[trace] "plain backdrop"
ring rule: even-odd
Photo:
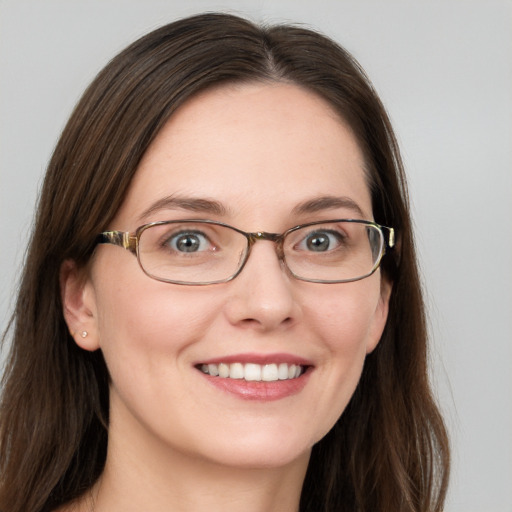
[[[453,447],[453,470],[447,512],[512,512],[512,43],[512,2],[487,0],[400,1],[288,0],[279,1],[139,0],[0,0],[0,329],[5,329],[31,224],[35,200],[49,156],[70,111],[88,82],[112,56],[141,34],[177,18],[206,10],[221,10],[243,14],[256,21],[305,23],[336,39],[356,56],[372,79],[390,113],[406,163],[423,278],[426,288],[432,339],[433,381],[449,426]]]

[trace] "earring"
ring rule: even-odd
[[[88,336],[88,332],[86,331],[82,331],[81,333],[81,337],[84,338],[86,338]]]

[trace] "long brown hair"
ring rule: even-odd
[[[140,161],[156,134],[178,107],[194,95],[209,87],[229,82],[282,81],[296,84],[324,98],[350,125],[364,153],[376,222],[396,228],[400,240],[394,255],[385,259],[383,269],[393,283],[388,321],[378,348],[367,358],[361,379],[351,402],[329,434],[314,446],[302,494],[300,510],[313,512],[356,511],[430,512],[442,510],[449,471],[449,455],[446,431],[430,391],[427,368],[427,334],[408,205],[406,185],[400,155],[387,114],[365,74],[354,59],[334,42],[313,31],[291,26],[259,27],[239,17],[222,14],[204,14],[168,24],[135,42],[115,58],[100,73],[82,97],[63,132],[48,167],[21,282],[16,309],[4,340],[12,342],[4,376],[0,416],[0,507],[3,512],[47,512],[83,494],[100,477],[105,461],[108,433],[108,372],[100,350],[92,354],[77,347],[64,322],[59,286],[59,270],[65,259],[73,259],[80,266],[86,265],[93,252],[96,234],[106,229],[120,205]]]

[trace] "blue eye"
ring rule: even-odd
[[[340,233],[331,231],[315,231],[308,234],[300,245],[302,249],[307,249],[308,251],[319,252],[323,252],[336,249],[341,245],[343,236]]]
[[[166,245],[177,252],[192,253],[207,250],[210,245],[208,238],[203,234],[199,232],[190,231],[188,232],[183,232],[175,234],[166,241]]]

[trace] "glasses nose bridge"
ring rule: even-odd
[[[283,234],[267,232],[253,232],[249,233],[245,233],[248,241],[249,249],[248,253],[250,253],[253,245],[258,241],[268,241],[276,243],[276,252],[279,260],[284,262],[284,253],[283,246],[284,236]]]

